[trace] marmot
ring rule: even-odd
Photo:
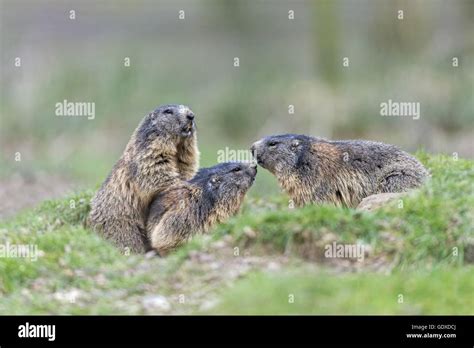
[[[420,186],[429,174],[422,164],[412,156],[393,145],[370,141],[358,140],[333,141],[304,135],[287,134],[266,137],[254,143],[250,149],[258,164],[275,175],[282,189],[288,193],[295,205],[300,206],[310,203],[332,203],[339,206],[356,207],[363,198],[376,193],[393,192],[402,192]]]
[[[229,162],[217,165],[213,167],[200,169],[194,178],[188,181],[184,181],[171,187],[157,195],[150,208],[146,229],[152,248],[162,256],[185,242],[194,234],[206,232],[211,226],[224,220],[237,213],[246,193],[253,183],[257,172],[255,163]]]
[[[88,224],[108,239],[112,241],[120,248],[127,248],[134,252],[143,252],[149,249],[145,228],[146,218],[149,206],[155,195],[176,182],[192,178],[198,167],[199,153],[197,147],[194,114],[188,107],[181,105],[164,105],[145,116],[133,134],[126,147],[124,152],[91,202],[91,211],[89,217]]]

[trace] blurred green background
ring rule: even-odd
[[[74,186],[93,187],[101,183],[122,152],[131,134],[143,116],[160,104],[177,103],[189,105],[197,115],[199,145],[202,155],[201,166],[214,165],[221,149],[246,149],[258,138],[269,134],[295,132],[334,138],[365,138],[397,144],[409,152],[422,148],[430,152],[458,153],[460,157],[474,158],[474,19],[474,0],[382,1],[378,0],[304,1],[241,0],[237,1],[41,1],[1,0],[1,169],[2,193],[15,201],[15,187],[24,188],[27,182],[43,187],[43,195],[58,194]],[[421,119],[380,116],[380,104],[388,100],[421,102]],[[76,102],[96,102],[95,120],[84,117],[56,117],[55,104],[64,100]],[[253,196],[278,192],[276,181],[261,169],[257,183],[252,189]],[[22,67],[14,67],[15,56],[21,58]],[[452,57],[459,58],[459,67],[452,67]],[[343,67],[343,57],[349,57],[349,67]],[[69,19],[70,9],[76,12],[76,20]],[[130,57],[130,67],[123,66],[125,57]],[[239,57],[240,67],[234,67],[234,57]],[[288,112],[288,105],[294,105],[294,115]],[[185,19],[178,19],[180,9],[184,11]],[[16,152],[21,152],[21,161],[15,161]],[[403,10],[403,21],[397,18],[399,10]],[[294,19],[288,19],[289,11],[294,11]]]

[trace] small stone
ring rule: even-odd
[[[375,194],[367,197],[363,199],[357,207],[358,210],[369,211],[375,210],[387,205],[389,203],[405,195],[407,193],[383,193],[379,194]]]
[[[145,258],[147,259],[151,259],[155,257],[159,257],[159,254],[154,250],[152,250],[150,251],[145,254]]]
[[[211,262],[209,265],[210,269],[215,270],[219,269],[221,266],[222,265],[218,262]]]
[[[248,226],[245,226],[243,229],[244,234],[249,238],[252,239],[256,238],[257,234],[256,233],[253,229]]]
[[[145,297],[142,301],[142,305],[147,308],[156,309],[164,311],[167,311],[171,309],[171,306],[166,297],[159,295],[154,295],[156,296],[151,296]]]
[[[77,289],[70,289],[72,290],[64,291],[59,291],[55,293],[54,293],[53,297],[57,300],[61,302],[67,302],[72,303],[76,301],[77,299],[83,295],[83,292]]]
[[[218,305],[219,301],[217,300],[207,300],[202,303],[199,309],[201,311],[208,311],[214,308]]]
[[[334,233],[325,231],[321,231],[323,232],[321,238],[321,244],[324,245],[329,244],[333,242],[338,240],[338,236]]]
[[[217,249],[221,249],[225,247],[226,245],[225,241],[221,240],[218,241],[213,244],[213,248]]]
[[[270,271],[277,271],[281,269],[280,263],[279,265],[277,262],[274,262],[272,261],[267,264],[267,269]]]
[[[20,292],[22,296],[26,297],[30,297],[31,295],[30,291],[29,290],[24,288],[23,290],[22,288]]]

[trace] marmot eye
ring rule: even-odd
[[[164,113],[167,114],[173,114],[173,110],[170,108],[168,108],[164,110]]]
[[[233,169],[232,172],[238,172],[242,169],[239,167],[237,167]]]
[[[277,142],[273,141],[271,142],[269,142],[268,146],[271,147],[273,147],[277,145]]]

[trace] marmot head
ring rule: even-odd
[[[189,107],[183,105],[171,104],[160,106],[144,118],[137,131],[137,137],[140,143],[143,143],[154,139],[159,136],[167,138],[173,138],[175,139],[186,138],[194,135],[196,127],[195,124],[195,115]]]
[[[287,134],[282,135],[276,135],[263,138],[252,145],[251,150],[253,156],[259,165],[268,170],[273,174],[278,176],[281,175],[290,174],[296,170],[299,171],[304,164],[307,151],[311,145],[311,138],[305,135]]]
[[[256,164],[252,163],[238,162],[227,162],[208,168],[204,168],[198,171],[194,178],[190,180],[190,183],[195,184],[202,188],[204,195],[213,202],[231,201],[234,198],[242,198],[246,193],[253,183],[257,172]]]
[[[201,169],[191,180],[182,182],[176,185],[172,185],[166,190],[157,196],[151,206],[147,221],[147,229],[153,248],[159,250],[161,254],[177,247],[194,234],[206,231],[217,223],[223,222],[231,216],[237,213],[246,193],[253,183],[257,172],[256,164],[248,163],[229,162],[220,164],[213,167]]]

